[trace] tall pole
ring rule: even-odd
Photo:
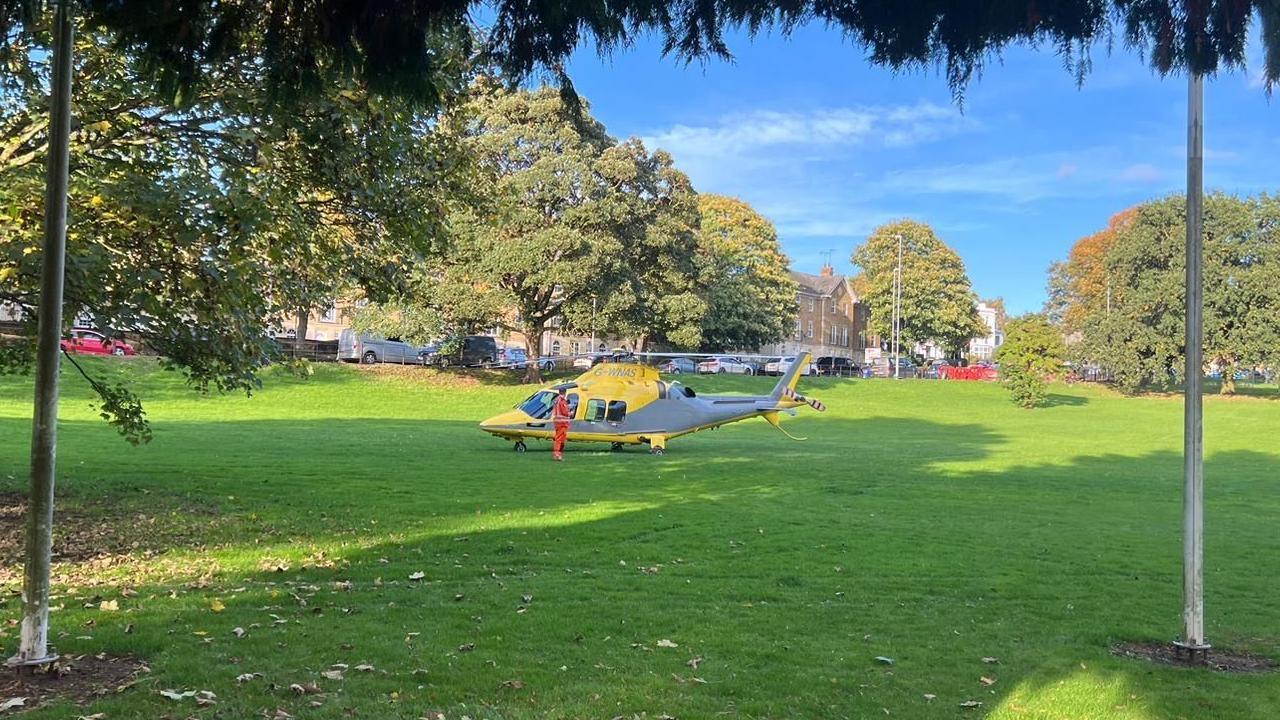
[[[900,379],[900,350],[901,300],[903,279],[902,274],[902,235],[896,235],[897,243],[897,263],[895,271],[894,300],[894,346],[895,364],[894,375],[895,379]]]
[[[12,665],[40,665],[56,659],[48,651],[49,583],[52,534],[57,421],[59,390],[58,383],[65,259],[72,69],[72,30],[70,0],[59,0],[55,5],[52,52],[53,62],[50,97],[50,118],[46,182],[44,232],[39,303],[35,390],[31,454],[31,490],[27,508],[28,522],[22,597],[24,610],[18,653],[7,662]]]
[[[1203,203],[1203,77],[1197,73],[1190,76],[1188,102],[1188,133],[1185,301],[1186,305],[1184,423],[1184,506],[1183,529],[1184,551],[1183,585],[1184,595],[1184,632],[1179,645],[1191,653],[1206,652],[1209,648],[1204,635],[1203,567],[1203,432],[1202,285]]]
[[[597,299],[594,295],[592,298],[592,310],[591,333],[591,344],[589,352],[593,354],[597,352],[596,345],[596,315]]]

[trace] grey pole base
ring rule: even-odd
[[[1198,655],[1200,663],[1207,663],[1210,650],[1212,646],[1207,643],[1201,644],[1189,643],[1181,640],[1177,640],[1172,643],[1176,650],[1176,654],[1180,656],[1185,654],[1189,661],[1195,662]]]
[[[5,661],[5,666],[11,668],[20,669],[26,667],[37,667],[51,664],[57,661],[60,656],[55,653],[42,658],[34,659],[24,659],[17,656],[11,657]]]

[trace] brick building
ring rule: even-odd
[[[799,287],[797,294],[797,310],[792,332],[781,342],[760,349],[762,354],[786,356],[808,351],[814,358],[826,356],[847,357],[856,363],[867,361],[867,348],[879,348],[879,340],[868,333],[869,311],[854,291],[848,277],[836,274],[832,266],[825,264],[818,275],[791,271],[790,275]]]

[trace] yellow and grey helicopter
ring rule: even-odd
[[[551,439],[554,433],[551,416],[558,390],[565,389],[571,416],[568,438],[570,442],[609,442],[616,450],[625,445],[647,444],[653,454],[663,454],[667,440],[749,418],[761,417],[781,431],[780,412],[794,413],[796,408],[807,406],[823,412],[826,407],[820,402],[797,393],[796,386],[801,373],[810,363],[806,352],[793,362],[768,396],[699,396],[692,388],[662,379],[655,368],[632,361],[609,362],[596,365],[573,381],[552,385],[537,392],[511,410],[487,419],[480,424],[481,430],[514,442],[514,451],[523,452],[527,449],[525,439]]]

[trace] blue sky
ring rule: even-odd
[[[1180,190],[1185,183],[1186,79],[1156,77],[1135,52],[1095,50],[1094,69],[1080,88],[1052,50],[1011,49],[970,85],[959,108],[940,73],[931,70],[897,74],[866,64],[863,51],[824,28],[809,27],[789,38],[729,36],[736,59],[689,65],[661,56],[658,43],[647,41],[603,59],[591,48],[581,48],[567,67],[576,87],[615,137],[641,136],[649,146],[669,150],[699,190],[744,198],[774,222],[795,269],[816,272],[829,250],[838,271],[851,272],[850,253],[877,225],[903,216],[926,221],[964,258],[978,294],[1005,297],[1010,313],[1038,310],[1043,301],[1045,269],[1078,238],[1104,226],[1111,215],[1138,202]],[[1280,96],[1269,102],[1258,77],[1239,72],[1215,77],[1206,86],[1206,188],[1243,193],[1280,190]],[[1250,50],[1256,67],[1261,56],[1255,41]]]

